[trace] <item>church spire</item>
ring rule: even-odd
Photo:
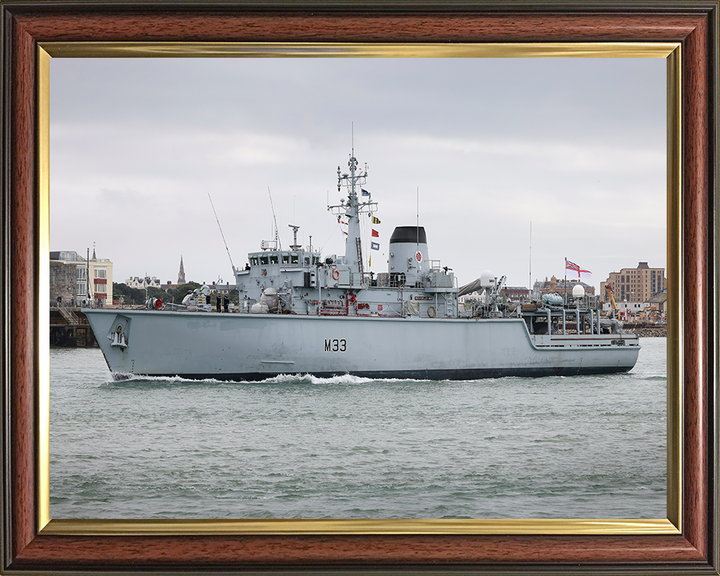
[[[183,260],[182,256],[181,254],[180,266],[178,276],[177,284],[179,285],[186,284],[186,283]]]

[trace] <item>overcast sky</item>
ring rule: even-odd
[[[181,254],[188,281],[233,281],[230,263],[208,198],[211,194],[235,266],[244,266],[249,251],[259,250],[261,240],[274,237],[269,187],[283,248],[293,242],[289,224],[300,225],[299,240],[329,254],[344,254],[344,234],[325,206],[338,202],[336,167],[347,168],[353,123],[355,156],[369,171],[366,188],[377,203],[381,251],[369,251],[369,220],[365,223],[365,263],[370,254],[374,272],[387,271],[387,243],[395,226],[414,225],[419,205],[419,222],[427,231],[429,258],[453,269],[463,285],[487,269],[507,277],[510,286],[528,286],[532,221],[532,280],[563,276],[565,256],[594,274],[587,282],[598,287],[609,273],[647,261],[651,267],[666,267],[666,64],[664,59],[343,59],[226,58],[220,59],[53,59],[50,66],[51,250],[74,250],[84,256],[87,248],[114,262],[114,281],[148,275],[176,282]]]

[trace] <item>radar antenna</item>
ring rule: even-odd
[[[294,237],[293,241],[294,243],[290,246],[291,250],[300,250],[301,246],[297,244],[297,233],[299,229],[299,226],[294,225],[290,224],[289,227],[293,229],[293,233]]]

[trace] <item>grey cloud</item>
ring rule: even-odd
[[[664,266],[665,63],[661,60],[607,59],[400,60],[259,58],[204,60],[52,60],[51,65],[51,248],[82,250],[95,239],[116,263],[116,279],[147,273],[174,280],[181,251],[190,277],[202,281],[229,277],[228,263],[207,198],[211,192],[237,265],[272,232],[267,187],[271,187],[281,233],[289,242],[288,222],[300,224],[303,238],[337,253],[344,251],[336,223],[325,209],[326,196],[336,202],[335,168],[346,163],[350,147],[350,127],[353,122],[358,160],[370,163],[369,188],[380,205],[383,241],[387,241],[394,225],[414,223],[416,189],[420,189],[421,222],[428,228],[431,258],[440,258],[467,282],[488,267],[508,275],[512,284],[527,284],[529,221],[534,220],[533,269],[538,277],[562,273],[564,255],[593,270],[596,285],[609,272],[606,254],[625,254],[615,267],[635,265],[639,259]],[[77,206],[93,224],[80,230],[70,225]],[[126,234],[129,222],[154,234]],[[162,239],[163,251],[152,250],[156,236]],[[384,260],[373,258],[373,268],[382,270]],[[100,224],[107,211],[115,218]]]

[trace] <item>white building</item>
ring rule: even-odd
[[[627,320],[640,315],[646,309],[651,307],[650,302],[632,302],[622,301],[616,303],[620,319]],[[602,305],[602,312],[609,313],[612,309],[612,304],[608,302],[604,302]]]
[[[155,288],[161,288],[161,282],[158,278],[154,277],[143,276],[145,277],[132,277],[124,281],[128,287],[138,289],[145,289],[150,287]]]

